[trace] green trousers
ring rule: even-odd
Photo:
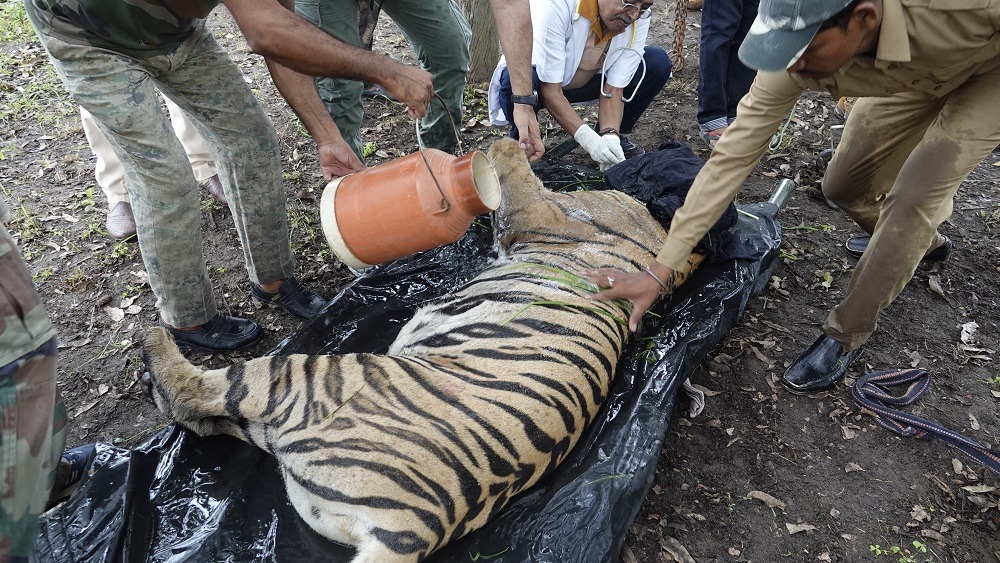
[[[54,331],[31,280],[30,274],[11,237],[0,222],[0,477],[0,561],[10,563],[28,562],[37,533],[40,514],[44,511],[65,441],[66,412],[57,387],[57,345]],[[0,200],[0,211],[7,206]]]
[[[432,74],[435,93],[444,101],[433,99],[420,125],[420,139],[423,145],[449,152],[455,151],[462,122],[462,103],[469,66],[469,43],[471,39],[471,29],[466,19],[452,0],[384,0],[380,9],[393,19],[413,48],[423,68]],[[362,142],[359,132],[363,117],[361,98],[363,84],[358,81],[317,76],[316,84],[322,98],[344,138],[358,155],[362,156]],[[296,12],[332,36],[348,44],[360,47],[358,0],[296,0]]]

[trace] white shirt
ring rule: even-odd
[[[590,31],[591,21],[577,14],[578,0],[529,0],[533,27],[532,63],[541,81],[566,85],[572,80],[580,64]],[[612,37],[606,58],[604,80],[612,87],[624,88],[630,83],[641,62],[651,18],[635,20],[624,32]],[[506,65],[505,58],[501,57],[490,83],[489,92],[489,111],[491,122],[495,125],[508,125],[509,121],[499,104],[500,76]]]

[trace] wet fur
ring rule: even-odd
[[[553,193],[543,188],[514,141],[500,140],[488,152],[500,178],[503,196],[497,215],[499,242],[507,255],[459,290],[421,309],[402,330],[386,355],[360,354],[265,357],[209,371],[187,362],[164,329],[150,329],[145,344],[154,398],[161,411],[199,434],[230,434],[266,450],[278,458],[291,502],[303,519],[321,535],[358,548],[355,563],[417,562],[451,540],[481,526],[513,496],[530,486],[567,456],[605,398],[627,335],[623,305],[587,300],[588,290],[552,280],[555,270],[579,273],[599,266],[634,270],[648,263],[666,235],[641,204],[618,192]]]

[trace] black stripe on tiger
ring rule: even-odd
[[[313,494],[328,501],[372,508],[409,511],[418,517],[422,523],[432,530],[437,529],[436,536],[443,537],[443,530],[439,527],[440,523],[430,511],[419,509],[391,498],[380,496],[352,496],[309,480],[303,480],[297,473],[287,468],[284,474],[303,488]],[[378,538],[388,547],[396,553],[407,554],[417,551],[425,552],[431,545],[427,542],[422,540],[411,532],[404,532],[394,533],[378,528],[376,534],[380,531],[384,533],[386,539]],[[410,538],[406,541],[396,541],[401,538]]]

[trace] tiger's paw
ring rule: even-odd
[[[487,154],[490,160],[493,164],[503,183],[504,175],[516,170],[527,170],[528,174],[531,174],[530,167],[526,156],[515,140],[508,137],[494,142],[489,149]]]

